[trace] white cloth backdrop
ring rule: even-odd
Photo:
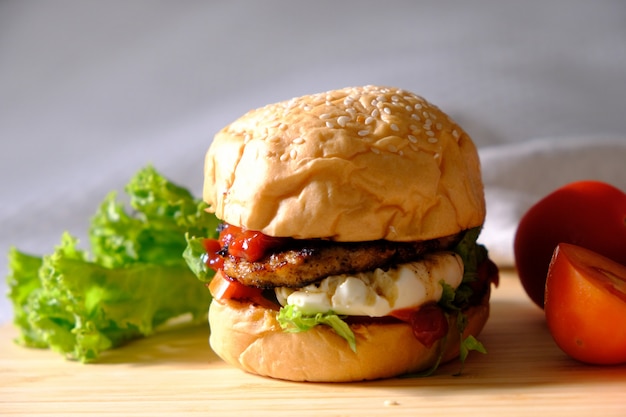
[[[398,86],[419,93],[448,112],[471,134],[481,151],[488,202],[488,220],[481,238],[501,265],[512,265],[511,243],[518,218],[528,206],[555,187],[578,178],[602,178],[626,189],[626,2],[616,1],[308,1],[58,1],[6,0],[0,3],[0,251],[6,254],[10,245],[38,254],[51,250],[65,230],[83,238],[91,215],[108,190],[120,189],[139,168],[151,162],[164,174],[200,194],[203,155],[215,132],[248,109],[291,97],[350,85],[383,84]],[[0,324],[12,315],[6,297],[0,297]],[[0,256],[0,269],[7,272],[6,255]]]

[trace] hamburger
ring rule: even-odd
[[[209,310],[210,346],[221,359],[252,374],[287,380],[335,382],[370,380],[429,371],[468,352],[488,319],[490,290],[498,275],[483,246],[476,243],[486,212],[477,148],[465,131],[437,107],[412,92],[390,87],[362,86],[304,96],[252,110],[217,133],[205,156],[203,199],[221,222],[218,239],[202,239],[202,264],[215,271],[208,286],[213,298]]]

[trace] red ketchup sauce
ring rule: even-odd
[[[223,270],[225,257],[231,256],[254,262],[262,259],[275,248],[282,246],[290,240],[286,238],[277,238],[268,236],[256,231],[247,230],[236,226],[226,224],[221,230],[218,239],[204,239],[203,244],[207,254],[206,265],[217,272],[217,273],[208,285],[210,291],[214,298],[220,300],[226,300],[230,299],[249,302],[276,310],[280,307],[274,302],[265,298],[262,289],[245,285],[221,272]]]
[[[248,230],[243,228],[231,225],[225,225],[221,231],[218,239],[204,239],[204,246],[208,256],[206,262],[208,266],[217,271],[223,268],[223,261],[225,256],[229,255],[240,258],[250,262],[254,262],[259,260],[266,256],[270,251],[285,244],[290,238],[271,237],[257,231]]]
[[[449,326],[448,321],[444,312],[436,303],[429,303],[417,308],[409,308],[397,310],[390,312],[392,316],[411,325],[413,334],[418,341],[428,348],[448,333]]]

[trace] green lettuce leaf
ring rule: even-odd
[[[29,315],[31,308],[31,303],[29,299],[33,293],[38,292],[41,286],[38,272],[42,264],[42,258],[26,254],[18,251],[14,248],[10,248],[9,255],[9,269],[10,273],[7,278],[8,290],[8,295],[13,304],[14,316],[14,323],[21,332],[19,340],[21,344],[33,347],[43,348],[47,347],[46,343],[42,341],[29,321]]]
[[[309,330],[318,325],[326,325],[332,328],[336,333],[347,341],[351,349],[356,352],[356,341],[355,336],[348,324],[337,315],[332,312],[318,313],[310,315],[302,313],[296,306],[289,304],[281,308],[277,316],[278,321],[284,331],[296,333]]]
[[[473,336],[469,335],[468,337],[462,339],[460,345],[460,352],[459,359],[461,364],[458,372],[453,375],[458,376],[462,374],[464,365],[468,355],[470,351],[475,351],[484,354],[488,353],[483,344],[479,341]]]
[[[453,250],[462,258],[464,266],[464,272],[463,283],[474,282],[477,278],[478,266],[487,258],[488,254],[487,249],[482,245],[477,243],[477,240],[481,231],[481,227],[477,227],[468,230],[464,235],[462,239]]]
[[[121,266],[134,262],[142,262],[163,265],[180,265],[185,263],[181,256],[187,244],[185,234],[207,237],[215,235],[219,223],[216,217],[205,212],[206,203],[194,198],[188,190],[174,184],[160,174],[152,167],[148,166],[136,174],[129,182],[125,188],[130,200],[130,205],[133,210],[132,214],[127,213],[124,204],[116,200],[116,193],[112,192],[106,197],[93,218],[90,230],[90,240],[95,261],[103,265],[113,267]]]
[[[205,237],[193,237],[186,233],[187,246],[183,253],[183,257],[191,271],[194,273],[199,280],[206,283],[210,282],[215,272],[206,264],[207,254],[206,249],[203,243]]]
[[[476,243],[482,228],[478,227],[467,231],[462,239],[457,245],[454,250],[463,260],[464,268],[464,274],[461,285],[455,289],[444,281],[440,281],[443,291],[439,304],[447,314],[457,314],[457,330],[460,336],[460,353],[459,358],[461,365],[459,372],[454,375],[461,375],[464,364],[470,351],[476,351],[484,354],[488,353],[482,343],[477,340],[474,336],[470,335],[464,338],[463,333],[467,325],[467,318],[461,311],[467,307],[473,294],[473,290],[469,284],[477,279],[478,269],[479,265],[487,258],[488,254],[486,249],[483,245]]]
[[[87,251],[79,249],[77,239],[66,233],[52,253],[41,257],[26,254],[12,247],[9,252],[9,296],[14,306],[14,322],[20,333],[16,341],[25,346],[53,349],[71,359],[87,362],[94,361],[102,351],[117,347],[135,338],[149,335],[168,320],[184,315],[190,315],[193,321],[204,321],[210,301],[210,294],[189,268],[182,255],[187,244],[184,234],[191,233],[206,235],[214,234],[217,222],[214,216],[204,212],[205,205],[184,189],[173,184],[150,166],[136,173],[127,186],[132,214],[128,214],[124,205],[116,201],[113,193],[106,197],[93,219],[89,233],[92,257]]]

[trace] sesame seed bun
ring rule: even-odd
[[[275,311],[249,303],[232,300],[219,301],[213,300],[209,309],[210,345],[214,352],[226,362],[247,372],[263,376],[294,381],[327,382],[344,382],[381,379],[426,370],[435,364],[442,350],[442,364],[455,359],[459,354],[459,334],[456,323],[457,315],[450,315],[448,335],[427,348],[413,336],[411,325],[399,322],[391,324],[371,323],[350,325],[356,337],[356,352],[351,350],[347,342],[327,326],[316,326],[306,332],[288,333],[282,330],[277,320]],[[464,310],[467,322],[463,337],[476,336],[481,332],[489,316],[489,289],[479,304]]]
[[[251,111],[217,133],[206,155],[203,196],[209,207],[222,221],[273,236],[286,236],[300,239],[323,238],[341,241],[364,241],[380,239],[395,241],[412,241],[432,239],[454,234],[484,224],[485,203],[477,150],[469,136],[441,110],[415,94],[392,87],[365,86],[337,90],[296,98]]]

